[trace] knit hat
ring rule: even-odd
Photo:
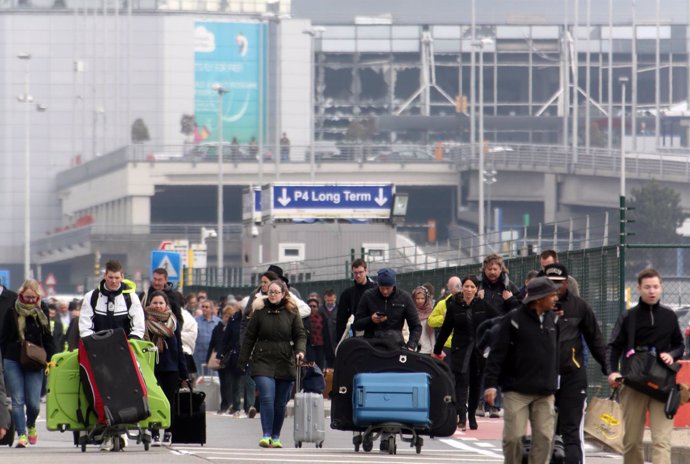
[[[383,268],[378,271],[377,276],[377,282],[378,286],[385,287],[391,287],[396,285],[396,273],[393,269],[389,268]]]
[[[522,303],[527,304],[558,292],[558,288],[552,280],[547,277],[543,276],[541,277],[537,277],[531,280],[527,285],[527,294]]]

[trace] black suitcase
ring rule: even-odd
[[[101,425],[110,426],[122,424],[134,424],[150,416],[146,386],[135,356],[130,347],[126,335],[122,329],[97,332],[90,336],[81,338],[79,348],[80,377],[89,405],[94,411]],[[88,417],[88,412],[82,411],[83,417]]]
[[[457,427],[457,414],[455,402],[453,378],[449,368],[446,364],[427,355],[392,346],[384,340],[355,337],[344,340],[338,347],[335,361],[331,399],[331,428],[340,430],[363,431],[367,428],[354,425],[353,418],[352,393],[354,376],[358,373],[369,372],[422,372],[430,375],[430,424],[428,428],[419,430],[419,434],[435,437],[444,437],[454,435]]]
[[[171,430],[172,438],[172,443],[186,443],[199,444],[203,446],[206,442],[206,422],[205,393],[200,391],[194,391],[187,389],[180,389],[176,394],[176,405],[173,414]]]

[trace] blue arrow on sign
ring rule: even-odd
[[[179,282],[181,279],[182,269],[181,262],[182,264],[181,255],[177,252],[155,250],[151,252],[151,274],[153,274],[153,270],[160,268],[164,268],[168,273],[168,281],[175,283]]]
[[[390,184],[322,184],[308,185],[286,184],[272,184],[271,189],[271,212],[273,217],[282,218],[389,218],[394,191],[394,186]]]

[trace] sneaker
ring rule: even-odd
[[[275,438],[277,439],[271,439],[271,447],[274,448],[282,448],[283,446],[279,438]]]
[[[122,450],[126,447],[128,446],[128,438],[126,433],[124,433],[119,436],[120,442],[120,450]]]
[[[34,445],[38,444],[37,443],[38,438],[38,434],[37,430],[35,426],[31,427],[28,427],[28,440],[29,444]]]
[[[489,415],[490,418],[500,418],[502,415],[502,411],[498,408],[492,408]]]
[[[253,419],[256,416],[257,412],[256,408],[253,406],[251,407],[250,407],[247,413],[247,415],[248,417]]]
[[[259,442],[259,446],[263,448],[270,448],[271,446],[271,438],[269,437],[263,437]]]
[[[104,438],[103,442],[102,442],[100,447],[100,451],[112,451],[114,447],[113,444],[112,437],[106,437],[108,438]]]
[[[18,440],[16,444],[16,448],[24,448],[28,446],[28,438],[26,434],[23,434],[19,435]]]
[[[233,416],[235,418],[241,419],[249,417],[241,410],[234,413]]]
[[[161,442],[160,435],[156,434],[157,435],[152,435],[151,446],[155,447],[159,447],[161,446]]]
[[[162,445],[166,446],[170,446],[172,443],[172,441],[171,432],[165,432],[163,437],[162,444]]]

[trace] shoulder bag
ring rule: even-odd
[[[44,348],[29,341],[23,341],[20,352],[20,363],[23,367],[34,370],[39,370],[45,368],[47,361],[47,354]]]

